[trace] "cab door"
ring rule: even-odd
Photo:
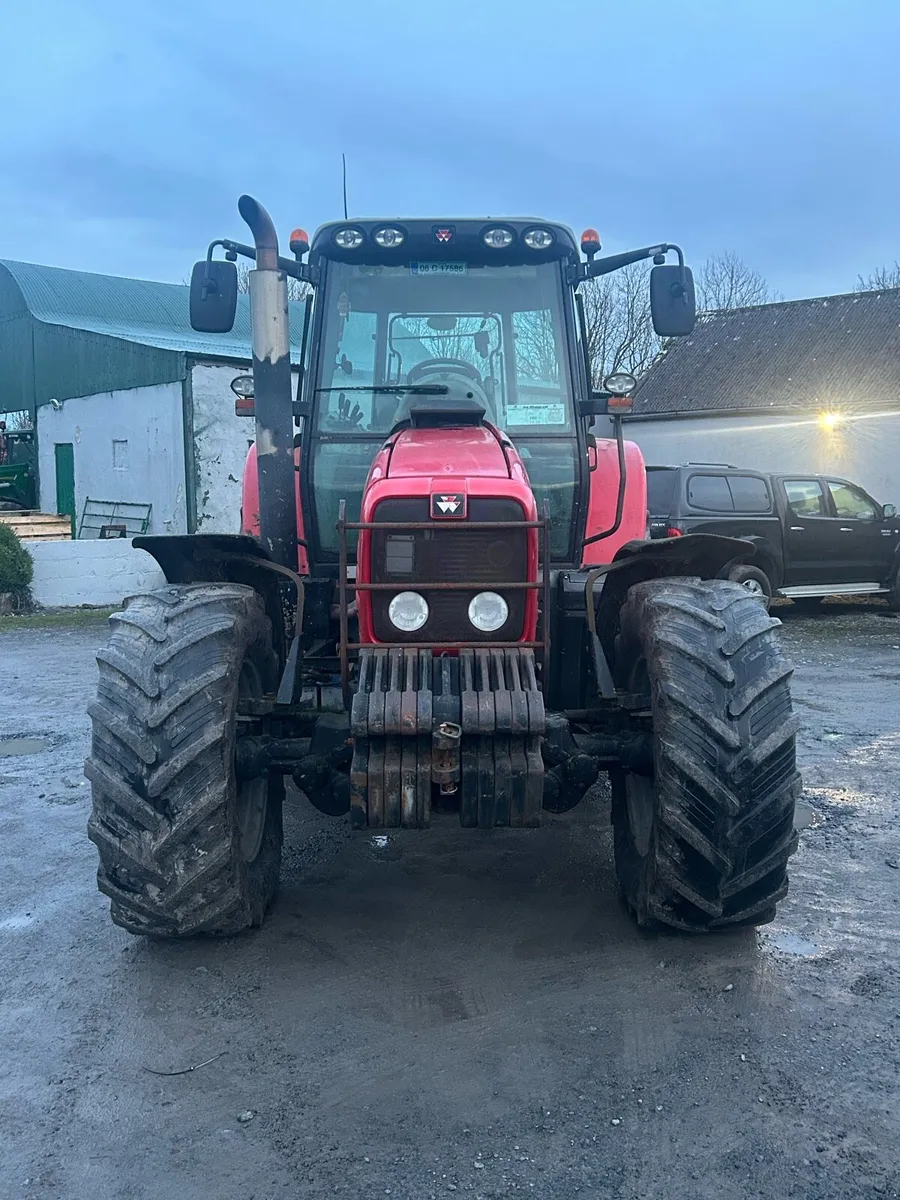
[[[821,480],[816,477],[789,477],[779,481],[786,502],[784,522],[784,587],[834,583],[843,581],[836,555],[848,552],[849,546],[838,544],[837,523],[832,519],[830,499]]]
[[[897,521],[883,519],[881,507],[859,487],[840,479],[826,479],[826,483],[832,502],[844,573],[841,581],[879,583],[886,579],[893,559],[897,538],[892,532]]]

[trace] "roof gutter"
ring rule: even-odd
[[[763,416],[802,418],[815,419],[819,410],[815,409],[800,408],[795,406],[769,406],[765,407],[751,407],[693,410],[683,410],[667,412],[633,413],[621,417],[625,423],[636,423],[652,421],[670,421],[706,418],[728,418],[748,416],[758,417]]]

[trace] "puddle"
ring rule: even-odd
[[[388,835],[377,835],[371,838],[371,842],[372,846],[377,849],[385,849],[389,845],[390,839]]]
[[[31,925],[35,919],[31,913],[7,918],[0,921],[0,931],[12,931],[22,929]]]
[[[30,738],[15,738],[6,740],[0,740],[0,757],[22,755],[32,755],[46,750],[49,745],[48,739]]]
[[[817,943],[796,933],[788,931],[764,935],[764,948],[773,949],[783,954],[797,957],[808,958],[817,956],[820,952],[820,948]]]

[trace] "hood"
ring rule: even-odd
[[[452,476],[456,478],[511,478],[509,461],[496,433],[487,425],[466,427],[422,428],[404,430],[394,439],[386,474],[388,478]]]

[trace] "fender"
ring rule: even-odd
[[[741,539],[752,544],[755,552],[744,556],[743,561],[755,566],[764,571],[769,578],[774,590],[778,590],[784,581],[784,562],[782,550],[769,539],[758,535],[748,535]]]
[[[710,534],[690,534],[679,537],[646,541],[630,541],[620,548],[609,566],[592,571],[586,584],[588,620],[594,615],[596,630],[608,663],[614,663],[615,641],[619,625],[619,616],[627,591],[636,584],[650,579],[687,576],[714,579],[726,574],[732,565],[753,556],[755,548],[749,540]],[[591,609],[593,585],[602,573],[605,577],[601,590],[594,600],[593,615]]]
[[[261,595],[272,626],[274,646],[280,662],[284,662],[288,643],[295,627],[298,632],[302,625],[304,591],[302,581],[297,573],[275,563],[259,540],[252,536],[240,534],[200,534],[202,535],[140,536],[133,539],[133,546],[150,554],[156,560],[170,584],[211,583],[236,583],[251,587]],[[282,596],[281,577],[288,577],[295,584],[297,608],[295,614],[286,609]]]

